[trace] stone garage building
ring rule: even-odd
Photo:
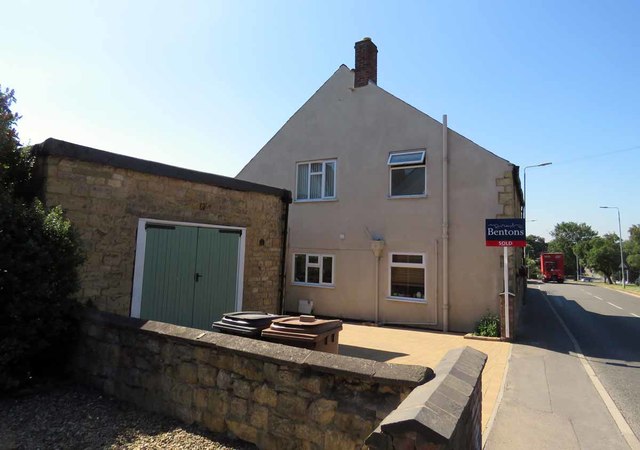
[[[288,209],[291,198],[290,191],[226,177],[179,168],[94,149],[50,138],[34,147],[39,194],[47,206],[60,205],[79,233],[87,259],[80,269],[81,288],[78,295],[82,302],[90,302],[103,311],[206,329],[225,312],[236,310],[261,310],[277,313],[281,308],[284,247]]]

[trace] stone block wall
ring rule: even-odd
[[[468,347],[449,351],[435,369],[436,376],[434,380],[413,390],[397,409],[384,419],[372,434],[367,438],[366,443],[371,450],[387,450],[426,449],[432,450],[459,449],[480,450],[482,446],[482,423],[481,419],[482,401],[482,373],[488,355]]]
[[[50,139],[34,147],[37,157],[37,170],[42,198],[47,206],[60,205],[79,233],[87,258],[80,270],[81,289],[78,295],[82,302],[91,301],[98,309],[123,315],[130,315],[138,219],[145,218],[204,224],[246,227],[243,309],[278,312],[280,300],[284,215],[287,206],[286,191],[241,181],[149,162]],[[236,182],[237,188],[223,186]]]
[[[158,322],[146,321],[90,310],[83,319],[81,340],[73,365],[77,377],[109,394],[132,402],[144,408],[179,418],[188,423],[197,422],[216,432],[227,432],[266,449],[360,449],[365,439],[383,419],[401,403],[414,388],[433,378],[433,371],[426,367],[390,364],[296,348],[268,342],[187,328]]]
[[[521,208],[519,179],[513,175],[520,169],[514,166],[514,170],[505,171],[503,177],[496,178],[496,185],[498,192],[498,203],[502,208],[502,212],[495,217],[498,218],[521,218]],[[509,277],[510,291],[515,294],[514,304],[512,306],[513,312],[510,316],[517,319],[518,312],[523,302],[526,289],[526,276],[520,276],[518,272],[520,267],[525,265],[524,258],[524,249],[515,247],[508,250]],[[504,305],[501,303],[501,318],[504,313]],[[515,330],[516,321],[511,329]],[[501,255],[501,264],[504,264],[504,262]]]

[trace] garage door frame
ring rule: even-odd
[[[197,223],[162,220],[146,218],[140,218],[138,221],[134,270],[133,285],[131,303],[131,311],[130,316],[136,318],[140,318],[141,307],[145,254],[145,250],[147,238],[146,231],[146,225],[150,224],[220,229],[227,230],[236,230],[241,231],[238,256],[238,267],[236,293],[236,311],[242,310],[243,298],[244,265],[245,251],[246,227],[238,227]]]

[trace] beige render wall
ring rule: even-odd
[[[78,295],[82,302],[91,301],[100,310],[128,316],[130,312],[138,219],[146,218],[206,224],[247,227],[245,252],[243,309],[253,309],[277,312],[279,303],[280,263],[281,259],[283,202],[279,197],[255,192],[243,192],[202,184],[56,156],[39,157],[38,168],[43,180],[42,190],[45,203],[49,206],[61,205],[79,233],[87,258],[80,270],[81,288]],[[262,238],[265,245],[259,245]]]
[[[380,263],[379,288],[380,319],[386,323],[423,324],[433,328],[442,327],[442,124],[372,84],[353,90],[353,73],[343,65],[263,148],[240,173],[237,178],[285,188],[295,192],[295,162],[337,158],[337,200],[322,202],[294,202],[290,208],[286,305],[289,310],[296,310],[298,299],[312,299],[317,314],[371,320],[375,317],[375,259],[370,248],[370,233],[384,239],[386,243]],[[501,271],[498,250],[484,247],[484,218],[494,218],[503,211],[499,201],[496,182],[512,165],[454,132],[449,130],[450,261],[451,330],[469,331],[480,316],[488,310],[496,313]],[[387,162],[389,151],[427,148],[427,196],[422,198],[388,199],[389,173]],[[427,265],[427,304],[389,301],[389,252],[425,253]],[[324,288],[292,285],[292,256],[294,252],[325,253],[336,256],[335,288]]]

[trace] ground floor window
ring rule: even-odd
[[[393,298],[417,301],[425,301],[426,280],[426,267],[424,254],[404,253],[390,253],[390,297]]]
[[[332,286],[334,282],[334,255],[307,254],[297,253],[294,256],[294,270],[293,283],[307,285]]]

